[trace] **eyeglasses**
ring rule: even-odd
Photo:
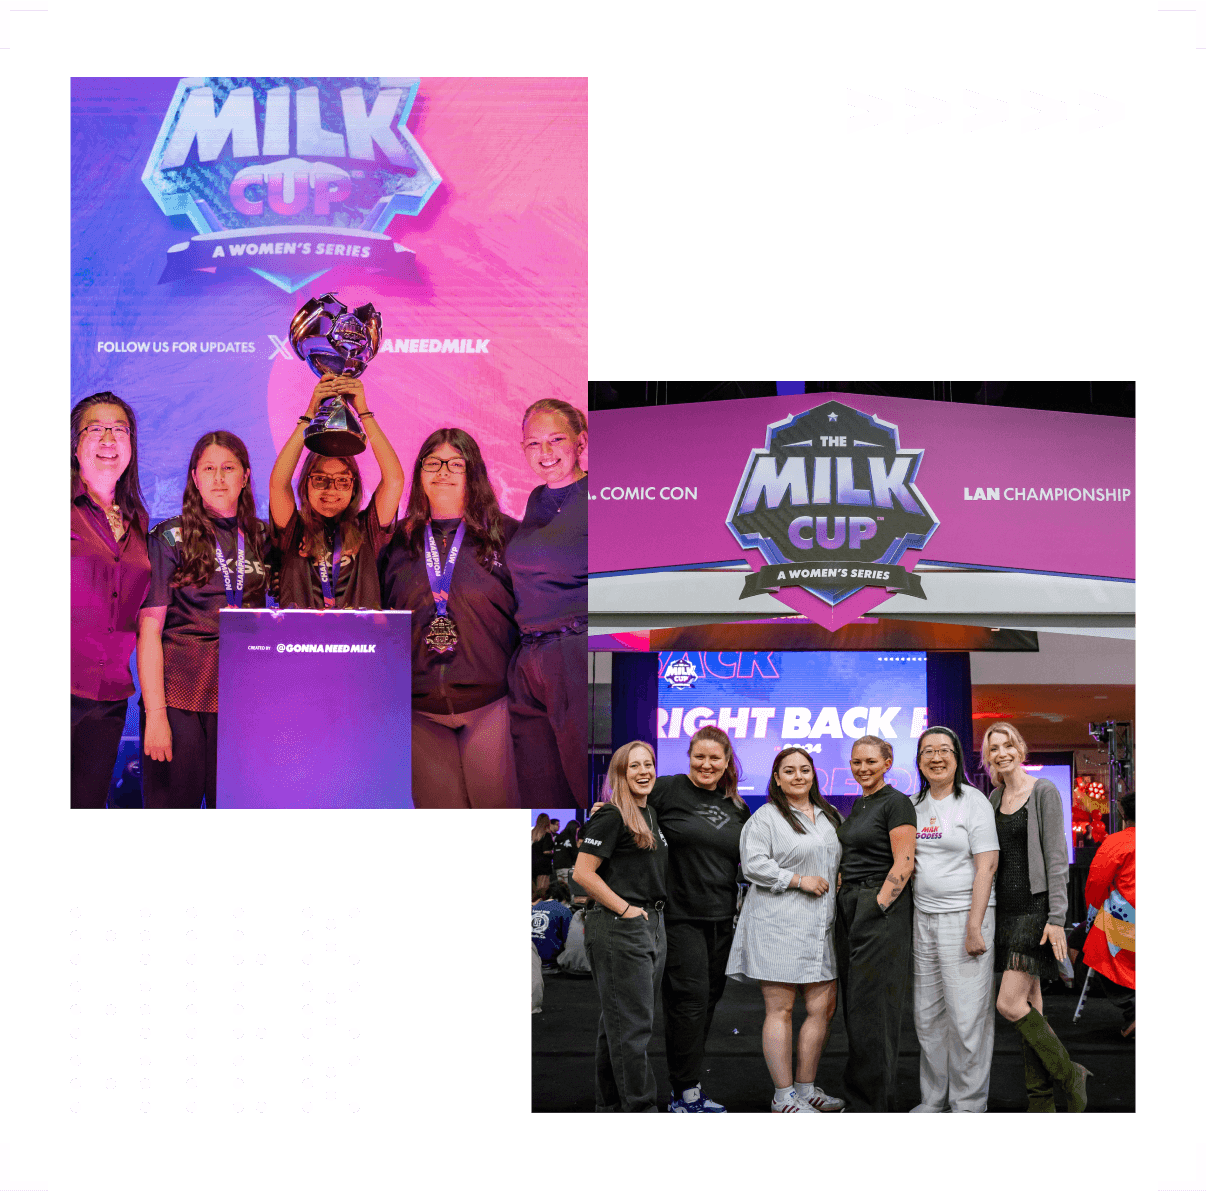
[[[445,460],[429,455],[422,460],[421,470],[429,474],[438,474],[446,466],[450,474],[457,475],[465,474],[466,464],[464,458],[454,458]]]
[[[943,757],[954,755],[954,749],[949,746],[942,746],[940,747],[926,747],[920,751],[920,756],[927,759],[931,759],[936,756]]]
[[[332,488],[341,492],[350,492],[354,486],[353,479],[348,476],[330,476],[322,474],[313,474],[308,478],[311,486],[321,491]]]
[[[130,430],[128,425],[111,423],[91,423],[82,429],[80,437],[86,437],[91,440],[98,441],[102,439],[106,431],[110,432],[119,441],[130,439]]]

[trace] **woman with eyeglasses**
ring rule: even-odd
[[[536,805],[588,806],[587,685],[583,677],[587,668],[587,476],[581,465],[587,446],[586,419],[578,409],[559,399],[542,399],[529,406],[522,421],[522,444],[527,462],[540,483],[529,496],[523,520],[508,547],[506,560],[514,581],[521,645],[511,664],[509,679],[511,721],[517,766]]]
[[[225,430],[205,434],[195,445],[188,466],[181,515],[155,525],[149,534],[151,582],[139,616],[137,660],[142,696],[143,779],[144,803],[147,807],[216,807],[219,613],[222,606],[263,607],[269,579],[266,565],[267,526],[256,517],[248,453],[241,439]]]
[[[128,660],[134,648],[138,614],[150,580],[147,534],[148,516],[139,485],[136,418],[130,406],[110,392],[100,392],[80,400],[71,410],[71,807],[105,808],[120,745],[129,697],[135,692]]]
[[[397,456],[368,405],[360,379],[329,375],[316,384],[309,405],[281,450],[270,475],[270,508],[274,538],[279,554],[280,586],[279,601],[282,608],[381,608],[377,559],[391,536],[404,484],[403,470]],[[350,398],[381,471],[381,479],[368,505],[361,510],[362,481],[355,457],[329,457],[310,451],[302,468],[295,505],[291,481],[304,445],[304,432],[324,399],[341,394]]]
[[[994,901],[993,881],[998,859],[998,842],[991,803],[966,780],[961,742],[955,733],[946,727],[931,727],[919,738],[916,761],[920,780],[919,792],[913,799],[917,817],[913,933],[914,1020],[920,1047],[921,1102],[911,1112],[985,1112],[987,1105],[994,1036],[993,981]]]
[[[518,807],[519,803],[507,702],[507,669],[518,642],[513,586],[503,555],[519,523],[501,512],[477,443],[462,429],[447,428],[434,431],[420,447],[413,471],[405,515],[380,560],[381,595],[384,608],[412,610],[412,796],[416,808]]]

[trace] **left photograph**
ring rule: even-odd
[[[72,808],[568,808],[588,806],[587,681],[586,153],[587,81],[583,78],[76,78],[72,84],[71,698]]]

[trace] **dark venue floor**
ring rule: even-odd
[[[532,1016],[533,1069],[533,1112],[593,1112],[594,1049],[599,1003],[591,978],[545,973],[543,1012]],[[1058,983],[1044,991],[1044,1008],[1052,1025],[1073,1056],[1095,1074],[1088,1082],[1090,1112],[1133,1112],[1135,1108],[1135,1043],[1119,1035],[1124,1022],[1119,1011],[1103,996],[1091,990],[1078,1024],[1071,1024],[1084,974],[1081,968],[1074,995]],[[715,1016],[705,1063],[704,1090],[732,1112],[768,1112],[772,1090],[761,1051],[762,997],[757,985],[729,981]],[[988,1112],[1022,1112],[1026,1104],[1018,1034],[998,1016]],[[909,1009],[905,1012],[896,1092],[901,1112],[912,1108],[919,1101],[918,1044]],[[821,1059],[817,1082],[830,1094],[841,1095],[847,1044],[839,1000],[829,1041]],[[659,1111],[665,1111],[669,1090],[659,1008],[651,1054],[659,1091]],[[804,1015],[798,1006],[794,1028],[798,1029]],[[1062,1095],[1057,1092],[1058,1111],[1063,1111]]]

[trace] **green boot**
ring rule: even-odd
[[[1022,1037],[1021,1046],[1025,1081],[1028,1097],[1028,1105],[1027,1112],[1055,1112],[1054,1084],[1049,1074],[1030,1045]]]
[[[1013,1023],[1025,1042],[1031,1047],[1040,1063],[1065,1093],[1068,1112],[1084,1112],[1087,1104],[1086,1079],[1092,1074],[1085,1067],[1072,1061],[1067,1051],[1054,1032],[1045,1018],[1032,1008],[1025,1017]]]

